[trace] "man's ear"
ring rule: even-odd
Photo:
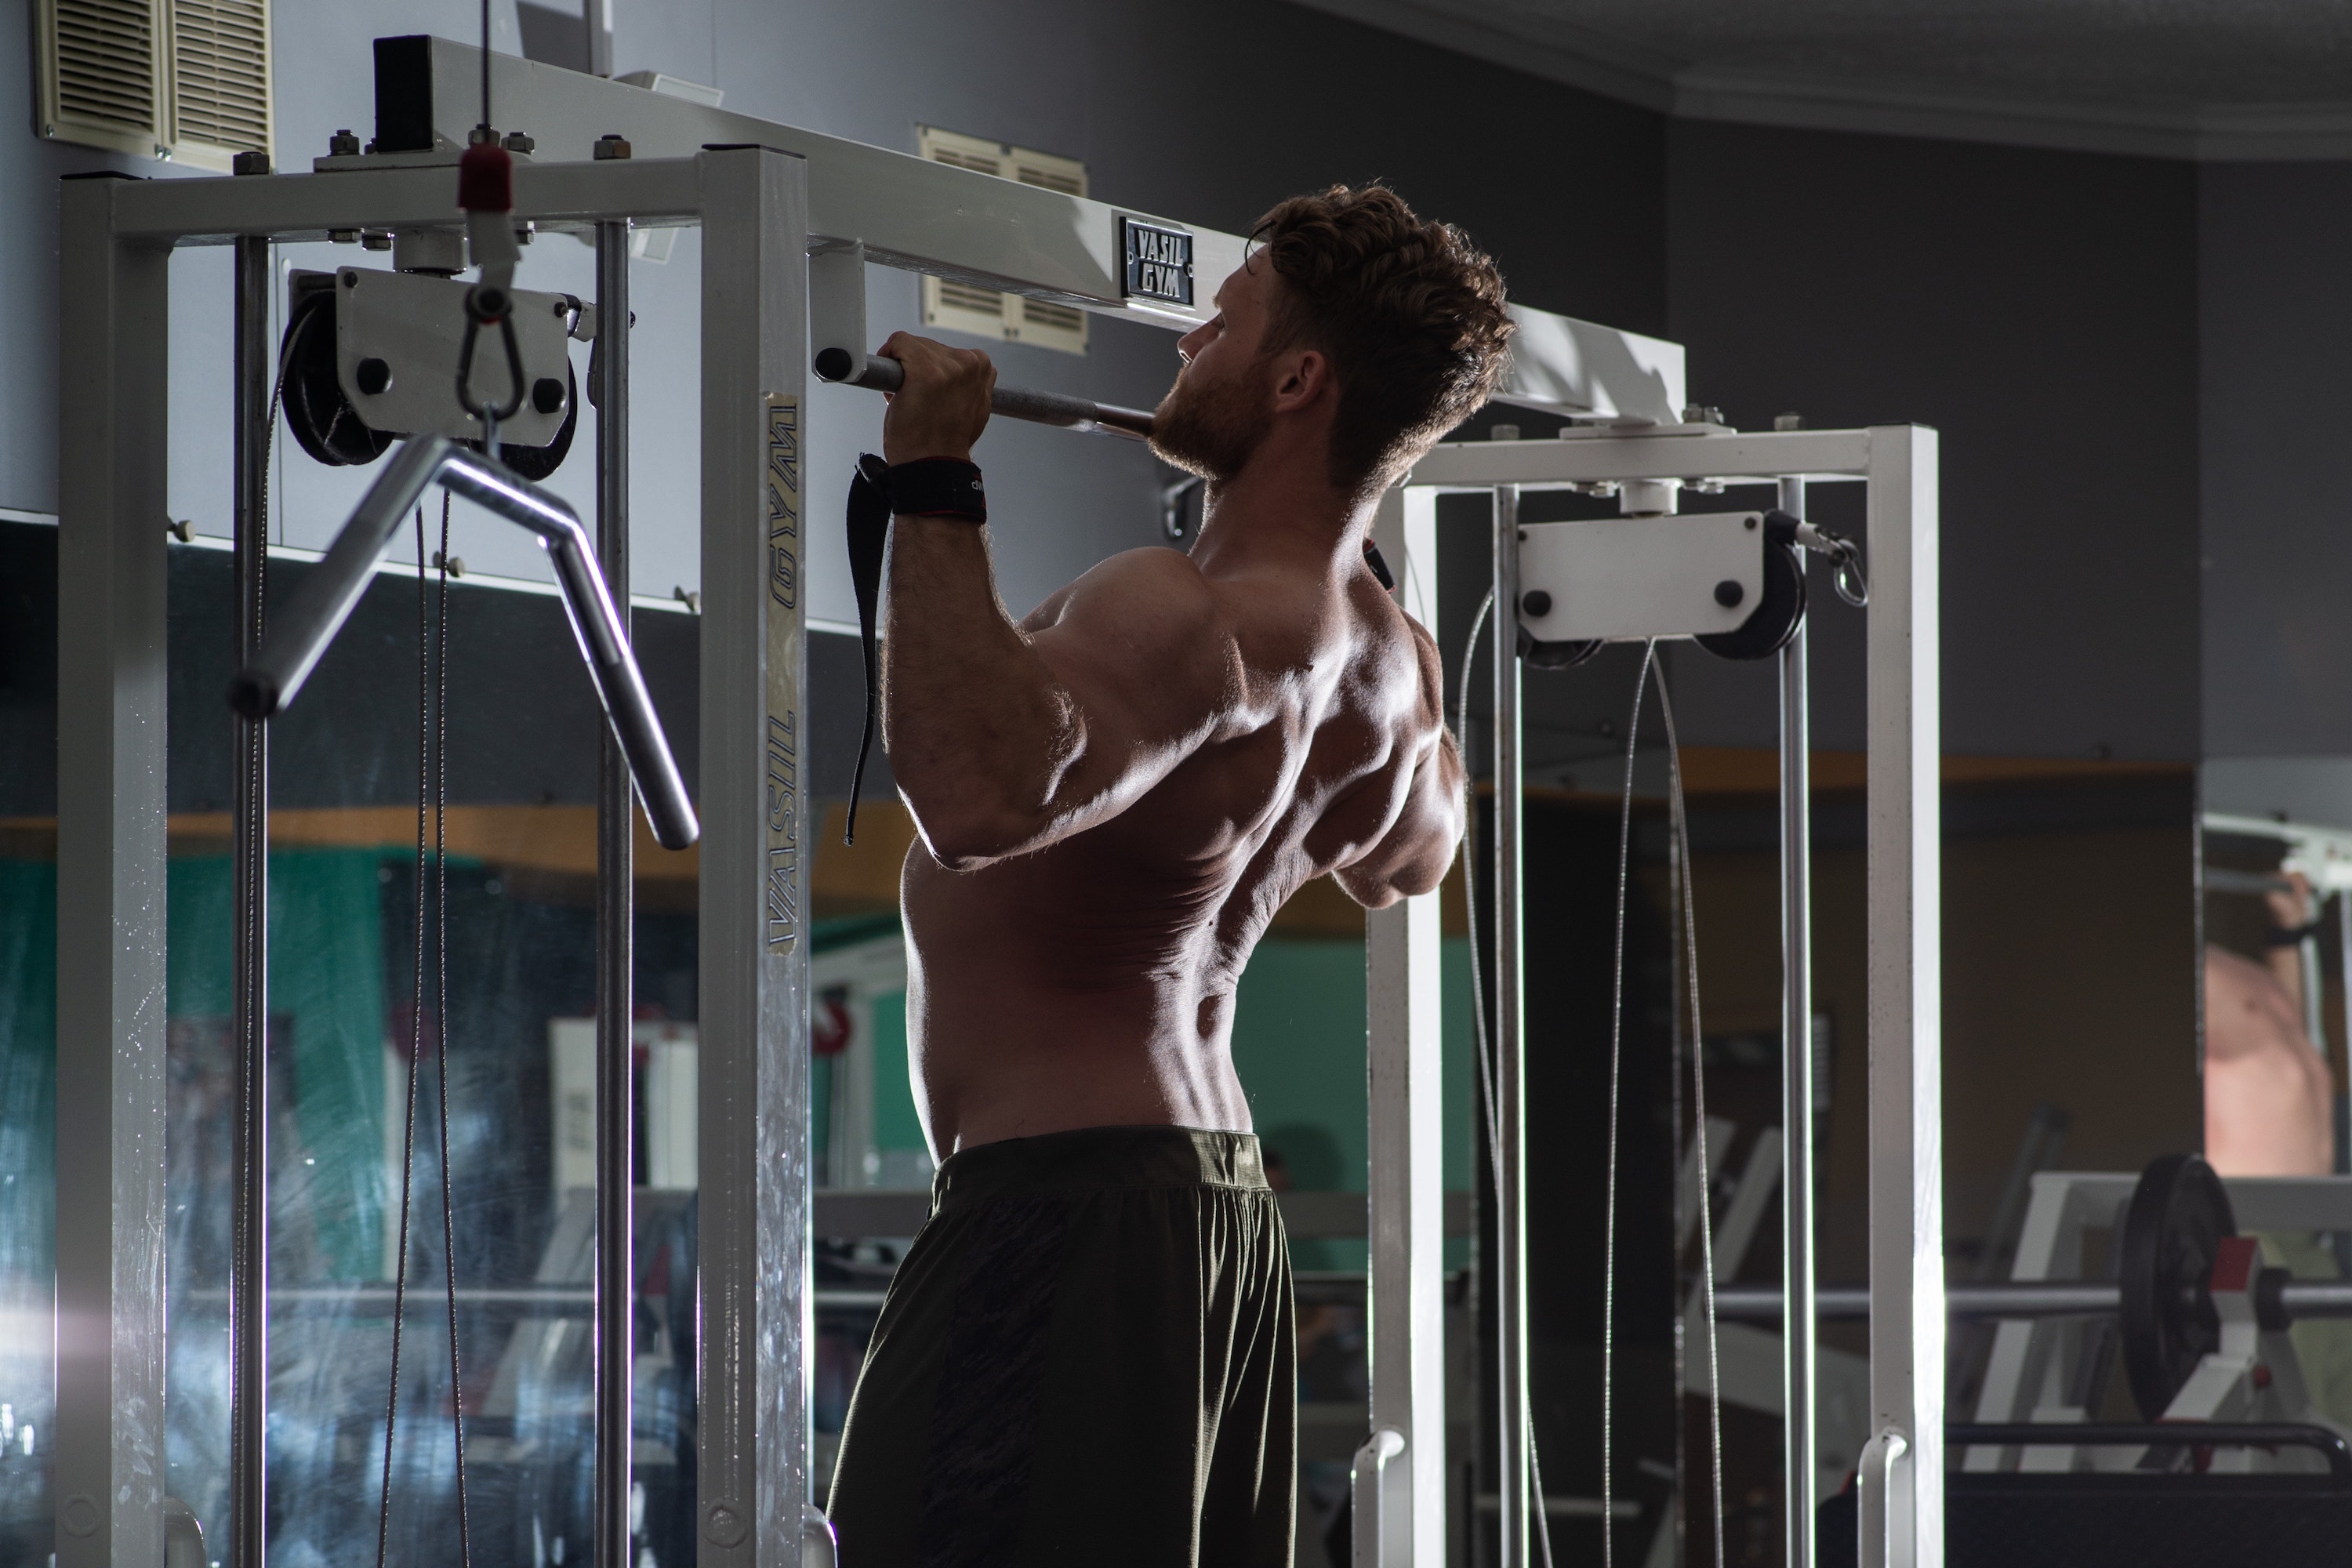
[[[1303,410],[1331,392],[1333,384],[1330,363],[1327,356],[1313,349],[1296,349],[1281,356],[1275,377],[1275,412],[1283,413]]]

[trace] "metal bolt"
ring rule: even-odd
[[[466,564],[460,557],[451,554],[445,558],[441,552],[433,552],[432,564],[436,569],[445,569],[451,577],[463,577]]]
[[[183,544],[192,542],[194,535],[192,520],[167,521],[167,535]]]
[[[372,251],[387,251],[392,248],[394,237],[390,231],[362,229],[360,238],[362,247]]]
[[[329,230],[329,237],[331,242],[341,244],[353,244],[359,242],[361,231],[355,228]]]
[[[688,612],[698,616],[701,612],[701,594],[698,591],[689,591],[682,585],[675,585],[673,591],[673,598],[685,605]]]
[[[383,359],[372,356],[361,360],[354,369],[354,382],[361,393],[372,396],[381,395],[391,388],[394,379],[391,368]]]
[[[339,129],[330,137],[330,153],[335,156],[353,156],[360,153],[361,144],[358,137],[350,129]]]
[[[592,155],[595,160],[620,159],[630,159],[633,155],[631,143],[618,133],[605,133],[593,145]]]
[[[502,144],[509,153],[528,154],[535,151],[535,140],[526,133],[518,131],[509,132],[503,138]]]
[[[357,269],[346,268],[340,271],[339,279],[342,286],[348,289],[356,287],[360,279],[360,275]]]
[[[1521,606],[1524,613],[1531,617],[1541,618],[1549,615],[1552,607],[1551,596],[1547,591],[1537,589],[1523,594]]]
[[[1744,519],[1744,528],[1749,531],[1754,531],[1759,527],[1759,519],[1752,514]]]
[[[1803,420],[1801,415],[1795,413],[1785,413],[1775,416],[1773,427],[1775,431],[1797,431],[1803,429]]]
[[[236,153],[232,161],[232,173],[236,175],[259,175],[272,173],[270,155],[265,151],[255,150]]]
[[[1495,441],[1516,441],[1521,438],[1521,428],[1517,423],[1499,423],[1490,427],[1488,438]]]
[[[1725,608],[1737,607],[1744,598],[1744,588],[1738,581],[1725,580],[1717,583],[1714,589],[1714,596],[1717,603]]]
[[[531,403],[536,411],[544,415],[551,415],[562,409],[566,399],[566,389],[563,384],[551,377],[540,377],[534,383],[531,389]]]

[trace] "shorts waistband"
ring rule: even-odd
[[[981,1144],[951,1154],[934,1173],[934,1210],[1006,1196],[1109,1189],[1189,1186],[1224,1187],[1245,1191],[1268,1191],[1259,1142],[1255,1134],[1160,1125],[1089,1128]]]

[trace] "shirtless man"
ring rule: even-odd
[[[985,533],[964,515],[897,517],[886,606],[885,744],[919,832],[901,879],[910,947],[909,1039],[919,1098],[939,1167],[933,1215],[894,1278],[849,1414],[830,1504],[846,1568],[991,1564],[1288,1565],[1294,1530],[1295,1321],[1286,1242],[1229,1051],[1235,984],[1273,913],[1307,880],[1326,873],[1372,909],[1438,886],[1463,829],[1463,765],[1443,724],[1437,648],[1380,587],[1363,556],[1377,496],[1492,390],[1509,332],[1499,276],[1462,237],[1378,187],[1293,198],[1261,220],[1252,258],[1217,291],[1218,315],[1181,342],[1181,372],[1156,416],[1159,455],[1207,479],[1206,512],[1192,552],[1137,549],[1101,563],[1014,625],[995,598]],[[899,333],[882,347],[906,372],[884,426],[887,462],[967,461],[987,421],[993,372],[987,356]]]

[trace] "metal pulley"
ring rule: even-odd
[[[365,466],[410,436],[440,434],[481,451],[481,420],[461,405],[453,374],[467,326],[467,286],[442,276],[345,268],[334,273],[298,272],[281,351],[285,377],[284,411],[297,442],[313,459],[329,466]],[[485,353],[476,375],[488,395],[516,409],[498,425],[501,460],[523,479],[543,481],[565,460],[576,432],[579,394],[565,342],[572,338],[592,338],[597,326],[594,308],[569,296],[514,290],[509,292],[517,353]],[[520,362],[524,385],[515,388],[512,364]]]

